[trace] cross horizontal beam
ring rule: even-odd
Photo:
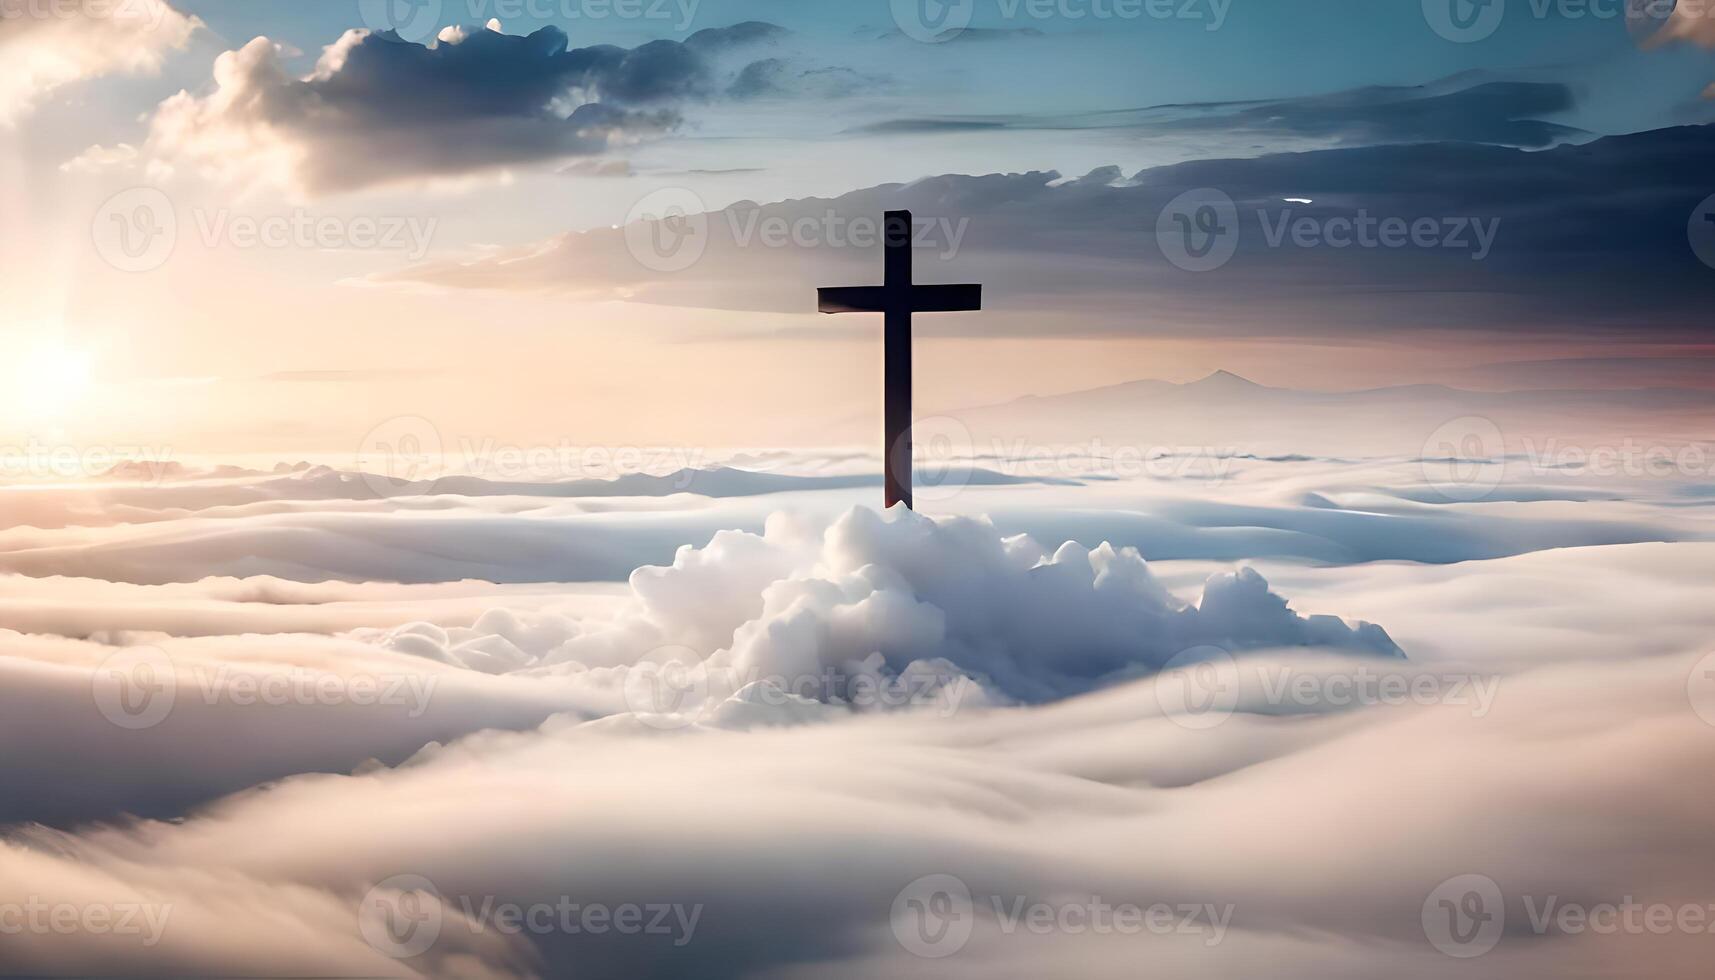
[[[903,290],[881,286],[835,287],[818,289],[819,312],[826,314],[853,313],[881,313],[906,310],[923,313],[979,311],[982,304],[982,286],[977,284],[956,284],[952,285],[915,285]]]

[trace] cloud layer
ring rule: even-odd
[[[278,44],[262,36],[216,59],[213,91],[203,96],[183,92],[160,104],[143,151],[157,165],[187,168],[226,180],[266,179],[314,195],[390,183],[457,177],[599,154],[675,127],[683,104],[721,93],[728,60],[744,49],[770,44],[784,33],[772,25],[749,21],[729,28],[705,29],[681,41],[653,41],[630,50],[608,45],[572,49],[565,31],[547,26],[527,36],[506,35],[494,25],[480,29],[448,28],[435,43],[416,45],[391,34],[352,29],[323,52],[312,75],[299,79],[286,71]]]
[[[297,546],[307,584],[256,577],[147,587],[81,578],[8,578],[0,631],[0,765],[1,793],[0,907],[136,910],[158,933],[28,930],[6,937],[4,965],[15,972],[517,977],[586,972],[710,976],[992,976],[1007,969],[1133,977],[1140,949],[1178,975],[1397,976],[1559,977],[1567,974],[1701,976],[1706,935],[1533,931],[1529,911],[1542,903],[1709,903],[1702,877],[1711,741],[1695,672],[1714,616],[1703,593],[1715,561],[1697,496],[1614,480],[1590,487],[1509,485],[1486,504],[1449,505],[1387,463],[1238,460],[1230,482],[1170,504],[1149,481],[972,488],[997,521],[851,511],[838,487],[754,499],[664,498],[680,515],[644,531],[658,499],[609,497],[533,503],[513,496],[410,498],[278,501],[405,527],[394,564],[457,577],[446,537],[549,573],[581,559],[542,538],[549,505],[607,507],[616,563],[648,533],[697,542],[618,588],[319,581],[341,544]],[[294,535],[240,503],[198,503],[292,476],[179,473],[162,486],[163,508],[132,486],[123,513],[159,525],[222,527],[256,553]],[[1506,924],[1493,953],[1457,964],[1431,944],[1423,908],[1443,881],[1466,873],[1490,876],[1503,890]],[[1228,557],[1260,554],[1287,537],[1328,548],[1313,562],[1171,560],[1173,536],[1151,528],[1150,562],[1120,546],[1046,548],[1005,528],[1022,521],[1120,540],[1193,511]],[[1011,908],[1163,903],[1199,909],[1189,927],[1157,935],[1028,928],[1008,920]],[[969,937],[945,958],[925,959],[897,909],[925,875],[952,875],[973,895]],[[497,907],[664,907],[665,933],[500,928]],[[368,917],[403,900],[398,875],[429,883],[439,931],[421,952],[401,953]],[[1407,546],[1504,549],[1504,533],[1539,536],[1534,553],[1445,565],[1366,560]],[[159,723],[133,730],[111,696],[123,678],[175,692]],[[1623,545],[1570,538],[1593,527],[1676,523],[1680,543]],[[1224,681],[1213,713],[1185,697],[1202,668]],[[705,532],[789,501],[793,509],[745,531]],[[165,561],[157,544],[133,544],[136,567]],[[88,520],[102,498],[69,501]],[[319,473],[305,490],[340,491]]]
[[[879,258],[850,231],[891,208],[910,208],[916,215],[919,277],[924,281],[987,281],[990,315],[927,318],[921,329],[945,333],[1102,334],[1370,337],[1381,323],[1395,336],[1430,330],[1477,335],[1605,335],[1623,326],[1638,343],[1698,340],[1699,313],[1715,295],[1715,277],[1692,246],[1702,226],[1693,220],[1711,188],[1701,160],[1715,150],[1715,127],[1698,125],[1616,137],[1532,152],[1463,142],[1378,146],[1185,163],[1124,175],[1114,166],[1069,181],[1052,172],[943,176],[855,191],[837,198],[735,204],[692,226],[694,264],[651,252],[673,246],[674,238],[652,239],[648,227],[591,231],[469,259],[421,266],[393,277],[459,288],[560,289],[662,304],[809,313],[815,286],[874,281]],[[1189,220],[1209,201],[1231,202],[1216,231],[1229,259],[1196,272],[1176,264],[1176,208]]]
[[[79,81],[114,74],[150,74],[158,72],[169,53],[183,48],[202,22],[179,12],[162,0],[128,0],[122,3],[105,0],[77,0],[63,3],[6,4],[0,12],[0,60],[6,67],[0,75],[0,129],[15,124],[54,91]]]

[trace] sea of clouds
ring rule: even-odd
[[[1236,974],[1299,976],[1697,976],[1706,962],[1708,780],[1715,744],[1707,489],[1689,481],[1507,484],[1484,500],[1456,502],[1425,492],[1420,468],[1402,460],[1247,459],[1215,481],[981,481],[913,513],[874,511],[869,479],[658,484],[627,496],[460,483],[415,496],[376,494],[369,479],[317,468],[180,470],[163,479],[8,489],[28,520],[0,531],[0,973],[446,976],[653,975],[752,976]]]

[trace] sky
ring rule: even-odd
[[[1094,0],[802,4],[775,0],[443,0],[285,4],[246,0],[7,0],[0,50],[19,69],[0,91],[0,164],[5,170],[0,352],[14,368],[7,439],[156,446],[209,454],[339,452],[388,419],[421,414],[476,438],[741,446],[844,441],[874,421],[880,324],[816,316],[812,288],[878,277],[880,255],[846,230],[903,201],[933,224],[918,251],[919,279],[988,283],[984,313],[919,318],[919,404],[938,412],[1150,378],[1188,381],[1224,368],[1265,383],[1340,389],[1432,382],[1487,388],[1657,384],[1711,353],[1701,317],[1715,281],[1715,225],[1695,220],[1715,186],[1706,177],[1715,30],[1691,7],[1512,0],[1492,4]],[[1175,207],[1198,209],[1210,188],[1234,202],[1235,255],[1214,270],[1180,269],[1160,245]],[[712,215],[693,262],[661,269],[640,219],[673,210]],[[1340,245],[1365,220],[1395,222],[1401,243]]]
[[[1573,0],[0,0],[0,976],[1136,977],[1437,978],[1708,977],[1715,761],[1714,571],[1715,4]],[[815,288],[881,281],[880,216],[909,208],[916,283],[982,283],[983,309],[916,318],[915,504],[883,507],[880,318],[818,314]],[[1111,928],[1114,909],[1150,910],[1151,929]]]

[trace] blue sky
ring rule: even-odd
[[[587,418],[675,438],[678,425],[785,431],[767,405],[822,396],[830,420],[868,410],[870,333],[794,306],[828,275],[863,275],[862,249],[748,250],[669,274],[637,261],[622,231],[664,193],[698,213],[754,201],[796,221],[844,207],[875,211],[909,199],[971,229],[969,249],[947,256],[944,274],[999,279],[996,310],[925,328],[925,356],[984,369],[950,371],[929,398],[951,406],[1147,377],[1190,378],[1226,367],[1270,381],[1353,387],[1384,382],[1452,382],[1503,361],[1589,363],[1707,355],[1694,310],[1709,297],[1695,214],[1715,185],[1687,155],[1707,152],[1715,22],[1681,11],[1665,26],[1617,17],[1609,0],[1338,2],[975,0],[939,9],[967,29],[935,36],[915,2],[792,3],[785,0],[424,0],[389,22],[384,0],[297,3],[227,0],[130,0],[155,18],[13,16],[0,23],[0,48],[16,68],[0,91],[10,226],[1,232],[9,312],[26,353],[43,342],[96,360],[107,385],[179,385],[159,409],[206,429],[210,417],[233,420],[225,438],[323,438],[345,406],[431,398],[446,376],[499,427],[532,424],[510,392],[569,398]],[[1162,257],[1155,220],[1179,193],[1205,187],[1235,198],[1244,229],[1235,261],[1205,278],[1187,279]],[[1282,247],[1269,223],[1307,219],[1323,230],[1372,215],[1494,230],[1476,262],[1453,251]],[[176,216],[178,247],[141,275],[103,252],[141,200],[160,202],[138,235]],[[397,223],[397,236],[307,243],[303,230],[258,245],[247,229],[297,220],[345,229]],[[640,374],[718,412],[614,410]],[[297,396],[257,377],[328,377],[323,417],[300,424]],[[545,365],[580,364],[588,385],[571,394]],[[134,403],[115,396],[104,421],[125,422]],[[1688,137],[1614,138],[1691,124]],[[1448,29],[1452,11],[1471,15],[1475,33]],[[1079,191],[1055,182],[1092,173]]]

